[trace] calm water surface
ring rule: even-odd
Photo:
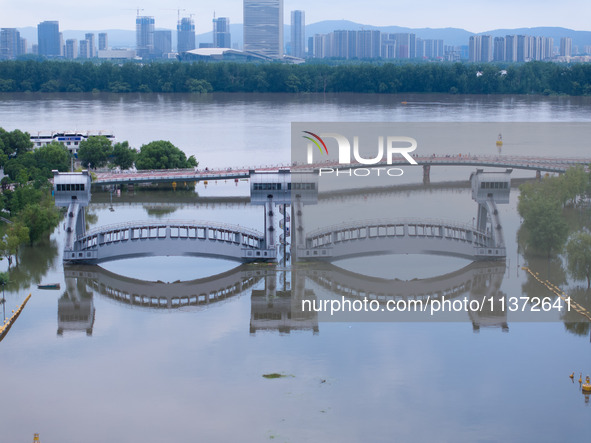
[[[11,311],[30,293],[34,295],[0,347],[0,441],[30,441],[36,431],[44,442],[169,441],[317,442],[400,441],[588,441],[591,407],[568,374],[591,374],[591,345],[588,325],[579,325],[578,335],[564,321],[575,318],[555,313],[545,322],[520,322],[510,315],[505,318],[465,318],[459,322],[332,322],[313,315],[279,331],[272,314],[290,312],[291,299],[267,298],[270,287],[294,291],[301,283],[318,297],[336,297],[308,270],[289,272],[267,266],[235,268],[235,264],[217,259],[149,258],[112,262],[100,268],[63,268],[61,254],[64,229],[59,226],[46,244],[22,250],[20,268],[11,272],[11,283],[6,289],[6,310]],[[32,132],[68,129],[112,131],[119,140],[129,140],[134,147],[156,139],[168,139],[207,166],[235,166],[289,162],[290,121],[466,121],[591,122],[591,100],[580,98],[331,95],[47,95],[0,95],[0,127]],[[128,220],[193,219],[227,222],[262,229],[261,208],[248,205],[248,182],[197,184],[198,200],[192,191],[126,192],[113,197],[113,211],[108,193],[95,193],[89,210],[91,227]],[[515,237],[520,221],[516,212],[517,192],[512,191],[510,204],[498,206],[507,242],[508,262],[483,266],[489,278],[479,278],[466,260],[433,257],[391,256],[391,277],[408,281],[435,278],[442,282],[456,271],[466,283],[465,296],[473,297],[494,286],[494,292],[510,296],[547,296],[547,292],[520,269],[525,259],[518,254]],[[380,205],[405,205],[409,217],[439,216],[469,223],[477,211],[465,184],[471,169],[443,168],[433,172],[434,186],[422,187],[420,170],[405,177],[405,188],[361,197],[358,201],[330,199],[323,203],[339,211],[348,205],[370,212]],[[205,305],[157,309],[124,302],[121,294],[182,294],[185,289],[207,284],[228,292]],[[590,299],[577,282],[567,280],[561,265],[531,261],[530,266],[568,290]],[[366,260],[340,262],[342,268],[372,275],[376,263]],[[61,291],[39,291],[36,283],[61,282]],[[332,268],[333,278],[343,282],[350,276]],[[268,380],[261,375],[277,372],[288,377]]]

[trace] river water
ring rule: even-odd
[[[368,322],[351,317],[336,322],[322,313],[296,317],[293,305],[311,293],[319,299],[333,299],[368,285],[367,276],[386,278],[408,297],[418,297],[439,286],[442,291],[454,286],[456,297],[545,297],[553,295],[520,268],[525,264],[590,305],[583,283],[567,279],[563,264],[522,257],[515,238],[520,222],[516,209],[518,190],[513,187],[508,204],[498,206],[507,244],[507,261],[472,265],[467,260],[436,256],[387,256],[390,275],[373,275],[385,259],[344,260],[335,267],[327,265],[290,269],[251,265],[238,267],[229,261],[193,258],[155,257],[111,262],[99,267],[62,266],[63,226],[59,226],[46,243],[22,250],[19,268],[11,271],[11,282],[5,289],[7,315],[32,292],[31,300],[0,346],[1,441],[25,441],[38,432],[44,442],[105,441],[340,441],[587,441],[591,408],[575,380],[591,372],[591,348],[589,327],[574,314],[555,313],[523,319],[513,312],[505,316],[464,314],[458,321],[437,321],[400,316]],[[292,121],[435,122],[539,122],[586,123],[591,121],[590,98],[421,95],[262,95],[238,94],[177,95],[4,94],[0,96],[0,127],[38,133],[58,130],[109,131],[136,147],[153,140],[169,140],[207,167],[263,166],[290,163],[290,125]],[[97,190],[88,211],[90,227],[132,220],[209,220],[262,229],[262,208],[248,204],[249,183],[219,181],[187,189],[135,190],[113,195]],[[405,215],[415,217],[438,216],[470,223],[477,212],[467,180],[473,168],[433,167],[430,186],[423,186],[421,171],[412,171],[397,185],[380,192],[348,198],[328,194],[318,202],[336,215],[346,207],[368,212],[382,205],[405,208]],[[175,303],[195,293],[195,288],[211,294],[208,302]],[[35,286],[42,282],[60,282],[61,291],[41,291]],[[146,306],[153,297],[167,298],[170,308]],[[580,145],[561,148],[561,156],[582,155]],[[532,178],[532,172],[515,172],[514,179]],[[128,294],[142,295],[144,302],[128,302]],[[262,377],[270,372],[285,375],[274,380]],[[588,213],[579,212],[572,219],[588,218]]]

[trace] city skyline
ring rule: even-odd
[[[306,0],[284,0],[284,24],[290,23],[289,11],[298,9],[306,11],[306,23],[314,23],[325,20],[349,20],[373,26],[385,26],[394,25],[412,28],[460,28],[477,34],[494,29],[507,29],[548,26],[569,28],[574,30],[591,31],[591,24],[588,19],[591,14],[591,2],[579,0],[565,0],[558,9],[554,3],[547,0],[511,2],[507,0],[483,0],[479,2],[457,0],[446,4],[432,0],[420,0],[411,4],[404,3],[400,4],[385,0],[373,0],[368,4],[347,0],[339,2],[338,13],[333,5]],[[61,29],[77,30],[134,29],[138,6],[136,2],[105,0],[99,4],[91,4],[80,6],[80,2],[69,0],[56,0],[50,3],[28,0],[15,3],[4,4],[0,27],[19,28],[34,26],[43,21],[59,20]],[[242,0],[204,0],[198,4],[187,0],[176,1],[175,8],[163,8],[161,2],[150,0],[142,2],[141,15],[155,16],[158,28],[176,29],[178,15],[194,14],[197,35],[210,31],[214,11],[216,16],[228,17],[232,23],[242,23]]]

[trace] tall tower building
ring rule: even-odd
[[[300,10],[291,11],[291,55],[295,57],[303,58],[305,55],[305,12]]]
[[[51,57],[60,57],[61,51],[59,25],[59,21],[44,21],[38,25],[38,54],[42,56]]]
[[[496,37],[494,38],[493,59],[495,61],[504,61],[505,59],[505,38],[503,37]]]
[[[195,27],[194,20],[190,17],[184,17],[180,19],[177,25],[177,52],[179,53],[196,49],[195,31]]]
[[[509,62],[517,62],[517,35],[506,35],[505,40],[505,60]]]
[[[85,35],[85,39],[88,43],[88,57],[90,58],[94,58],[97,56],[96,51],[95,38],[95,34],[93,33],[86,33]]]
[[[493,37],[490,35],[482,35],[481,38],[481,57],[480,62],[491,62],[493,59]]]
[[[469,37],[469,62],[477,62],[481,60],[481,44],[482,36],[474,35]]]
[[[74,59],[78,57],[78,41],[75,39],[68,39],[66,40],[66,44],[65,57],[68,59]]]
[[[106,33],[99,33],[98,40],[98,49],[101,50],[107,50],[108,48],[108,34]]]
[[[88,59],[90,51],[89,46],[89,41],[85,39],[86,40],[80,40],[79,45],[79,58],[84,59]],[[66,49],[67,51],[67,47],[66,45]]]
[[[255,52],[274,58],[281,58],[283,55],[283,0],[244,0],[243,7],[243,24],[244,50]]]
[[[156,57],[163,57],[168,56],[168,54],[172,52],[172,34],[171,30],[156,30],[154,33],[153,43],[154,42],[152,54]]]
[[[20,32],[15,28],[2,28],[0,31],[0,60],[13,59],[22,53],[21,48],[21,43]]]
[[[136,19],[136,51],[138,56],[143,58],[148,57],[153,52],[154,46],[154,17],[148,16],[138,16]]]
[[[560,56],[571,56],[572,54],[572,38],[566,37],[562,37],[560,40]]]
[[[416,38],[415,34],[403,33],[395,33],[396,45],[396,58],[404,59],[415,58],[416,56]]]
[[[226,17],[213,18],[213,47],[220,48],[231,48],[230,18]]]

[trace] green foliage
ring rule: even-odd
[[[20,221],[15,223],[8,225],[5,231],[4,237],[0,241],[0,250],[3,256],[7,257],[10,266],[12,263],[12,256],[15,256],[17,265],[18,265],[18,252],[20,245],[27,243],[30,240],[29,235],[29,229]]]
[[[56,226],[59,220],[59,214],[55,206],[43,205],[39,203],[35,203],[25,207],[21,212],[22,219],[29,232],[29,242],[32,244],[40,240],[44,235],[48,235],[51,230]]]
[[[136,165],[137,169],[167,169],[188,168],[197,166],[197,162],[193,156],[186,158],[185,153],[168,141],[155,141],[142,146],[136,160]]]
[[[53,142],[49,144],[39,148],[34,151],[34,157],[36,161],[36,165],[40,170],[49,171],[48,178],[51,177],[51,170],[58,170],[62,172],[67,172],[70,167],[70,154],[67,148],[60,143],[56,142]]]
[[[562,208],[568,203],[574,204],[579,197],[584,197],[588,191],[590,176],[582,167],[569,168],[566,173],[556,177],[547,177],[538,182],[521,185],[518,207],[519,213],[524,220],[519,232],[519,238],[526,251],[535,254],[543,254],[549,256],[561,251],[568,237],[569,227],[563,213]]]
[[[588,288],[591,287],[591,234],[580,230],[571,236],[566,246],[568,269],[572,277],[579,280],[586,279],[587,281]]]
[[[7,158],[21,155],[32,150],[33,144],[30,140],[30,135],[26,132],[24,133],[19,130],[15,130],[10,132],[3,130],[5,129],[0,128],[0,147],[3,155],[0,154],[0,161],[3,165],[7,159]]]
[[[123,170],[128,169],[132,167],[138,154],[136,150],[130,147],[127,141],[123,141],[125,142],[115,144],[113,150],[112,163],[117,166],[118,166]]]
[[[560,207],[557,203],[545,198],[541,195],[537,194],[532,198],[530,198],[526,205],[522,206],[522,201],[519,202],[520,212],[524,220],[519,232],[520,239],[522,239],[527,252],[534,254],[543,254],[547,256],[561,252],[568,235],[568,226],[562,215],[562,211]],[[526,210],[520,209],[524,206],[528,206]]]
[[[109,62],[98,63],[58,61],[15,60],[0,62],[0,92],[42,91],[47,92],[86,92],[103,91],[119,93],[140,92],[190,92],[203,93],[212,91],[227,92],[349,92],[382,93],[432,92],[462,94],[498,94],[591,95],[591,64],[561,64],[537,61],[520,64],[436,63],[346,60],[311,60],[301,66],[276,63],[244,63],[222,62],[205,63],[157,62],[144,64],[129,62],[120,65]]]
[[[109,139],[104,136],[93,136],[79,143],[78,157],[84,167],[93,168],[99,168],[105,166],[108,162],[109,158],[113,153],[113,148]]]

